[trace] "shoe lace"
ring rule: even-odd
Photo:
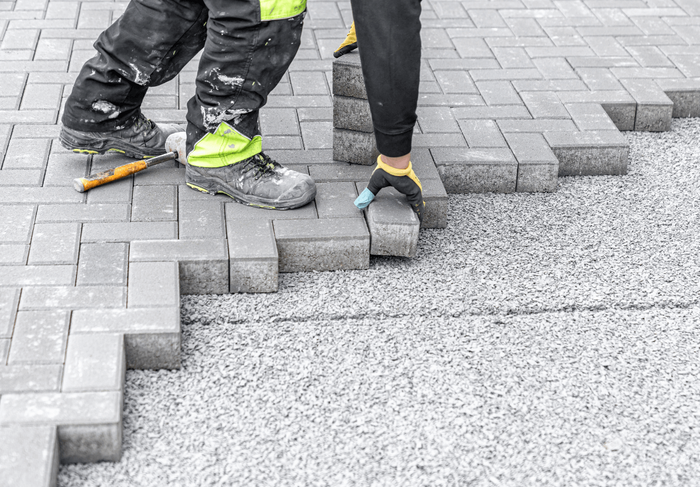
[[[139,115],[134,124],[134,128],[135,128],[137,132],[146,131],[150,131],[155,127],[155,123],[146,117],[143,113],[139,113]]]
[[[264,153],[260,153],[253,156],[246,161],[246,167],[252,165],[256,172],[256,180],[264,177],[267,175],[272,175],[278,163]]]

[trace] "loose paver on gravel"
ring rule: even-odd
[[[669,130],[672,118],[700,117],[700,4],[695,0],[533,0],[423,1],[421,88],[413,160],[425,189],[426,211],[418,242],[414,216],[388,204],[360,214],[336,195],[351,199],[370,173],[375,152],[355,54],[331,61],[352,20],[349,2],[311,0],[299,54],[261,114],[266,153],[318,180],[319,198],[305,208],[284,213],[241,207],[223,196],[209,197],[185,187],[183,166],[170,162],[128,179],[82,194],[73,191],[71,179],[127,162],[122,156],[82,156],[65,151],[57,141],[62,105],[83,62],[94,54],[92,42],[125,8],[126,2],[0,1],[0,266],[0,479],[12,485],[52,485],[58,463],[117,461],[122,455],[122,427],[135,419],[123,419],[124,369],[178,369],[181,365],[181,294],[274,293],[185,299],[185,358],[193,363],[192,333],[221,316],[227,341],[223,350],[241,350],[241,366],[231,387],[242,402],[249,395],[293,407],[282,422],[259,402],[260,414],[231,436],[247,435],[251,442],[228,445],[238,464],[215,466],[214,445],[202,449],[197,461],[212,462],[214,483],[343,482],[352,471],[358,483],[402,483],[404,473],[416,483],[451,483],[438,458],[447,453],[475,469],[456,469],[452,482],[575,482],[593,466],[572,455],[570,467],[533,461],[548,442],[497,451],[515,464],[541,466],[536,472],[508,478],[508,467],[467,449],[506,434],[501,429],[469,431],[469,417],[446,422],[416,421],[416,414],[440,414],[438,404],[494,408],[508,399],[516,377],[545,384],[545,377],[503,375],[505,382],[489,383],[491,371],[469,386],[436,379],[451,361],[503,353],[509,336],[476,338],[476,352],[442,345],[438,329],[470,330],[493,325],[550,330],[592,320],[637,348],[651,339],[625,330],[651,319],[649,334],[668,326],[676,343],[691,348],[697,291],[696,204],[693,164],[672,158],[687,133],[698,136],[696,125],[681,123],[654,139],[619,132]],[[183,123],[187,100],[194,94],[195,60],[175,80],[149,91],[143,110],[152,120]],[[683,483],[698,452],[692,443],[670,462],[679,476],[658,478],[651,461],[631,478]],[[647,178],[628,172],[630,141],[642,147],[665,164]],[[318,397],[318,419],[299,392],[318,383],[326,366],[345,377]],[[571,365],[579,335],[562,334],[563,353],[542,355]],[[396,388],[395,398],[352,424],[354,413]],[[676,443],[664,435],[674,415],[650,420],[669,453]],[[333,434],[297,442],[308,419]],[[633,442],[621,429],[604,441],[617,453]],[[251,390],[275,363],[290,373]],[[177,484],[207,485],[202,469],[192,477],[173,475]],[[64,468],[61,483],[78,482],[84,467]],[[534,412],[545,387],[514,409]],[[425,358],[425,380],[436,382],[430,397],[417,388]],[[405,448],[426,453],[409,465],[400,462]],[[130,372],[130,377],[177,377],[176,372]],[[390,383],[382,380],[377,364],[395,367]],[[303,456],[311,444],[329,453],[327,457]],[[192,411],[183,435],[206,416]],[[147,474],[123,485],[155,485]],[[679,376],[689,380],[697,365],[691,361]],[[142,447],[127,434],[126,454]],[[414,255],[415,259],[369,257],[373,254]],[[493,385],[487,402],[473,391]],[[313,364],[313,352],[335,354]],[[357,447],[381,455],[352,456]],[[449,443],[462,430],[468,443]],[[410,353],[401,351],[399,343],[415,343]],[[348,403],[347,391],[356,391],[358,403]],[[379,458],[382,469],[361,468]],[[694,413],[687,413],[688,428],[696,427]],[[615,478],[603,468],[597,481]],[[206,314],[197,306],[220,303]],[[513,314],[526,317],[465,318]],[[279,431],[288,439],[269,443]],[[616,316],[628,307],[638,314]],[[662,367],[651,358],[643,367]],[[337,430],[336,413],[346,421]],[[572,175],[599,177],[561,180]],[[451,435],[438,439],[443,426]]]

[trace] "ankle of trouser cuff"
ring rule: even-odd
[[[403,133],[394,135],[382,133],[375,129],[375,134],[378,151],[382,154],[389,157],[401,157],[411,152],[413,130],[408,131]]]

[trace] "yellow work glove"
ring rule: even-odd
[[[337,58],[343,55],[352,51],[357,48],[357,39],[356,35],[354,22],[353,22],[345,40],[343,42],[333,54],[335,58]]]

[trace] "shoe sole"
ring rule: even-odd
[[[78,140],[61,131],[59,137],[59,141],[63,147],[76,153],[94,155],[102,155],[108,153],[119,153],[133,158],[146,159],[165,154],[164,150],[145,153],[139,148],[115,139],[106,138],[101,141],[93,140],[88,142]]]
[[[308,204],[316,198],[316,190],[310,198],[308,194],[296,199],[274,205],[270,204],[263,199],[251,197],[250,195],[243,195],[239,193],[232,194],[217,187],[207,188],[191,182],[186,182],[187,186],[198,191],[213,195],[218,194],[223,194],[231,198],[237,202],[249,206],[267,209],[284,210],[299,208]],[[258,201],[251,201],[253,199]]]

